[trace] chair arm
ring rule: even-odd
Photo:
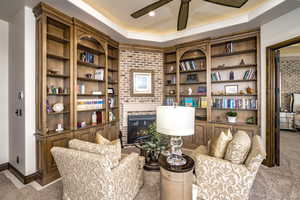
[[[145,157],[143,156],[138,156],[139,162],[139,169],[143,169],[143,168],[145,164]],[[120,159],[123,159],[129,155],[131,154],[122,153],[122,158]]]
[[[202,154],[199,154],[196,156],[195,165],[196,181],[198,185],[205,185],[205,186],[209,185],[213,187],[222,185],[222,187],[230,187],[236,184],[240,186],[237,187],[245,188],[243,187],[251,185],[254,180],[255,176],[253,176],[251,172],[247,169],[245,165],[234,164],[226,160],[221,159]]]
[[[140,166],[139,164],[140,162],[139,157],[137,153],[132,153],[122,159],[117,167],[112,170],[113,178],[115,184],[114,185],[114,190],[118,196],[122,196],[122,199],[133,199],[134,196],[139,187],[139,179],[141,172]]]

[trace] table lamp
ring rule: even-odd
[[[186,161],[182,155],[181,147],[183,146],[182,136],[189,136],[194,134],[195,126],[195,108],[190,107],[174,106],[158,106],[157,109],[157,121],[156,119],[157,131],[159,133],[171,136],[170,142],[171,146],[171,154],[168,156],[167,161],[170,165],[180,166],[186,164]]]

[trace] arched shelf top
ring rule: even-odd
[[[191,60],[198,59],[207,59],[207,55],[206,51],[205,51],[201,48],[192,48],[181,52],[179,55],[179,61]]]
[[[79,36],[78,45],[81,45],[87,48],[89,48],[95,50],[94,54],[95,53],[98,54],[103,53],[101,54],[105,54],[106,50],[105,52],[106,47],[105,49],[105,44],[101,41],[97,39],[96,38],[89,35],[85,35],[87,34]]]

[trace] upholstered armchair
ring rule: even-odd
[[[53,147],[51,150],[62,178],[63,186],[63,200],[83,200],[81,199],[89,200],[101,199],[106,200],[130,200],[134,199],[143,184],[143,161],[136,153],[132,153],[126,156],[123,155],[121,160],[112,168],[112,163],[108,156],[99,154],[95,150],[96,144],[85,142],[79,142],[78,140],[69,144],[74,149],[69,149],[57,147]],[[90,150],[94,151],[93,153],[86,152]]]
[[[195,166],[196,184],[198,187],[198,198],[206,200],[245,200],[249,199],[249,194],[259,168],[266,155],[265,151],[261,143],[259,136],[254,136],[252,140],[252,144],[251,149],[246,160],[244,164],[234,164],[229,161],[209,156],[208,151],[206,146],[201,146],[194,150],[191,156],[195,159]]]

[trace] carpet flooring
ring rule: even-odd
[[[281,166],[279,167],[269,168],[262,166],[259,171],[250,195],[250,200],[300,200],[300,133],[290,132],[281,132]],[[0,200],[60,200],[62,195],[62,183],[59,181],[39,191],[35,190],[30,184],[18,190],[15,185],[2,173],[0,173]],[[135,200],[159,200],[159,173],[155,172],[145,172],[144,186],[140,191]]]

